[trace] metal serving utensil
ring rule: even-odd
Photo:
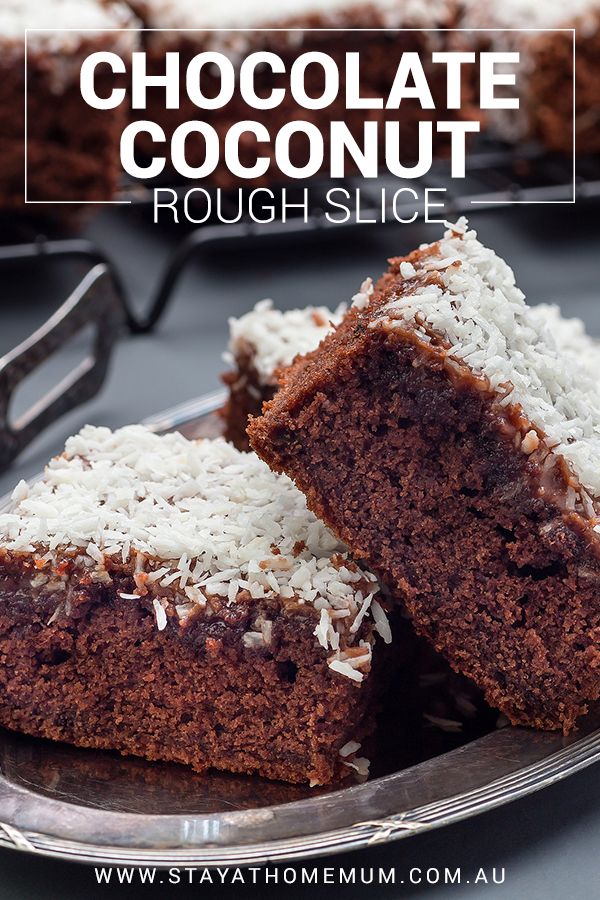
[[[58,418],[96,395],[104,381],[114,346],[122,326],[122,310],[107,266],[99,263],[89,271],[67,300],[41,327],[9,353],[0,358],[0,467],[6,467],[29,443]],[[91,325],[95,331],[92,350],[84,360],[14,422],[11,414],[12,401],[17,387],[46,360],[85,327]]]

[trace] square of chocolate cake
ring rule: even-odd
[[[250,443],[275,470],[287,473],[307,495],[308,504],[366,566],[378,575],[408,612],[418,630],[459,670],[483,689],[490,704],[500,709],[513,723],[569,731],[600,693],[600,390],[596,368],[579,360],[578,345],[589,341],[573,334],[560,346],[540,311],[528,307],[508,265],[479,241],[463,220],[448,230],[443,239],[395,260],[374,289],[360,294],[340,326],[311,354],[296,361],[283,377],[279,391],[249,427]]]
[[[113,51],[125,60],[137,46],[139,36],[134,29],[139,23],[125,3],[90,0],[3,0],[0,9],[0,208],[24,209],[26,176],[28,201],[42,202],[107,201],[114,196],[120,172],[120,139],[128,117],[126,105],[110,110],[95,110],[84,102],[80,89],[80,68],[85,58],[95,51]],[[100,96],[108,96],[117,81],[109,68],[100,66],[96,75],[96,90]],[[55,212],[62,207],[42,206],[44,213]],[[27,114],[27,129],[25,125],[25,103]]]
[[[90,426],[68,441],[64,453],[50,462],[42,479],[31,485],[21,482],[13,493],[11,510],[0,515],[0,725],[28,734],[158,760],[186,763],[200,773],[209,767],[301,783],[322,784],[365,770],[366,760],[356,752],[373,727],[374,714],[386,672],[383,657],[392,634],[375,576],[357,566],[331,532],[308,511],[304,497],[287,477],[274,475],[255,454],[241,453],[223,440],[192,442],[177,433],[160,436],[139,425],[115,431]]]
[[[230,338],[228,351],[223,358],[234,367],[221,377],[229,390],[229,396],[222,412],[225,424],[225,437],[241,450],[249,450],[246,429],[249,417],[260,415],[263,403],[273,397],[277,387],[277,371],[291,364],[296,356],[314,350],[323,338],[341,319],[345,307],[340,307],[334,312],[325,307],[311,307],[281,311],[274,308],[271,300],[262,300],[253,309],[239,318],[231,318],[229,322]]]

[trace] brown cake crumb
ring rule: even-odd
[[[83,209],[75,201],[85,203],[111,200],[115,194],[121,170],[119,149],[121,134],[127,123],[128,111],[125,104],[110,110],[95,110],[83,100],[80,88],[80,68],[85,58],[93,52],[112,51],[127,59],[137,46],[139,35],[131,29],[140,23],[123,3],[94,0],[18,0],[7,0],[0,12],[0,209],[25,211],[60,218],[71,217]],[[100,96],[108,96],[119,81],[106,66],[96,72],[96,90]],[[27,171],[27,201],[36,205],[25,207],[25,167]],[[25,60],[25,27],[30,29],[27,38],[27,64]],[[27,130],[25,126],[25,97],[27,108]]]

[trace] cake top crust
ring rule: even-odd
[[[330,0],[279,0],[272,12],[268,10],[263,0],[231,0],[226,5],[215,0],[205,0],[201,4],[194,0],[137,0],[133,5],[150,28],[253,28],[308,17],[318,16],[331,25],[344,20],[345,14],[354,9],[370,10],[373,15],[377,15],[383,27],[399,27],[403,25],[433,25],[437,19],[441,21],[447,18],[450,5],[446,0],[406,0],[402,3],[392,0]]]
[[[159,436],[141,425],[112,430],[88,426],[67,441],[64,453],[49,462],[42,479],[30,485],[21,481],[13,493],[11,510],[0,516],[0,553],[32,555],[43,582],[45,564],[54,570],[65,560],[71,560],[77,571],[89,571],[93,581],[111,579],[107,571],[119,566],[127,567],[138,589],[132,596],[172,594],[179,618],[185,618],[195,606],[206,607],[207,599],[216,597],[229,606],[250,599],[268,599],[278,604],[314,608],[318,622],[314,634],[323,648],[334,652],[329,662],[333,669],[361,681],[359,667],[370,659],[370,644],[358,641],[360,624],[366,616],[388,641],[391,637],[384,611],[374,598],[380,588],[374,575],[359,568],[329,530],[308,510],[304,497],[287,477],[276,475],[253,454],[238,451],[222,440],[191,441],[176,433]],[[167,627],[165,604],[155,596],[154,603],[158,628]],[[346,649],[351,642],[364,647],[363,655],[346,657]]]
[[[304,309],[281,311],[274,308],[271,300],[262,300],[252,310],[241,317],[229,319],[230,338],[229,351],[224,357],[226,363],[233,363],[237,357],[250,355],[252,364],[262,384],[276,384],[275,372],[278,368],[290,365],[297,355],[308,353],[316,349],[320,342],[343,317],[345,306],[340,306],[334,312],[325,307],[308,306]]]
[[[588,492],[583,505],[600,497],[600,384],[590,369],[578,359],[576,354],[561,347],[541,315],[528,306],[509,266],[492,250],[484,246],[462,218],[457,224],[449,227],[441,241],[423,246],[404,260],[398,262],[398,281],[367,311],[372,329],[409,330],[424,344],[441,344],[445,356],[486,380],[502,406],[519,408],[544,439],[547,448],[564,459],[576,482]]]

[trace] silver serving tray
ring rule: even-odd
[[[270,782],[257,778],[215,774],[201,777],[182,767],[123,758],[115,754],[82,750],[0,731],[0,845],[66,859],[110,864],[172,866],[252,865],[271,861],[294,860],[362,848],[373,843],[391,841],[467,818],[548,786],[600,759],[600,713],[594,711],[584,720],[578,733],[569,737],[508,727],[495,730],[458,748],[359,785],[328,792]],[[179,430],[191,437],[219,434],[220,422],[215,414],[224,396],[215,394],[183,405],[148,422],[157,431]]]

